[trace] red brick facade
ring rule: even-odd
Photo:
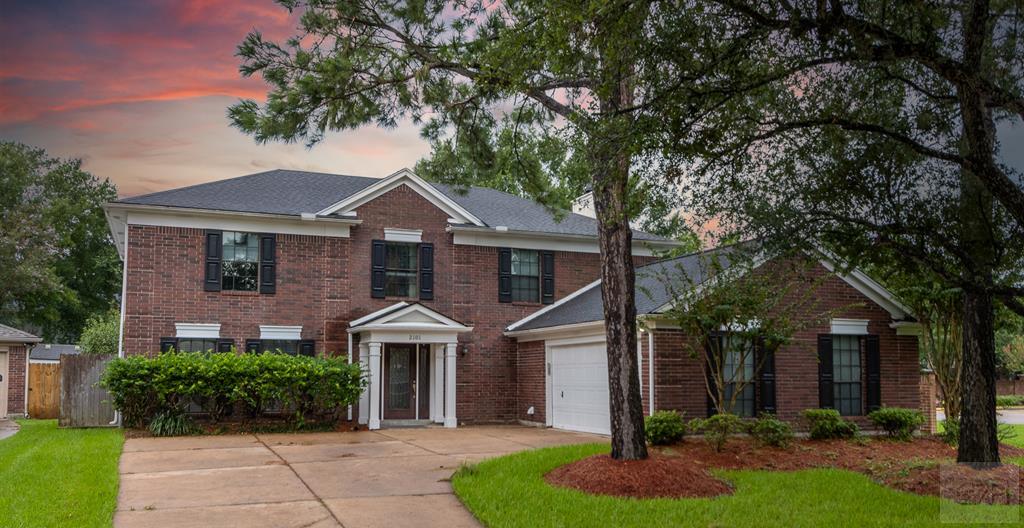
[[[916,336],[896,336],[896,330],[890,327],[891,315],[840,278],[830,274],[819,264],[807,269],[802,267],[816,283],[813,293],[814,301],[806,306],[808,313],[807,319],[820,319],[820,314],[828,312],[832,317],[869,320],[868,333],[879,336],[881,361],[880,376],[881,403],[885,406],[915,408],[934,415],[934,408],[922,404],[921,377]],[[703,358],[694,352],[694,340],[678,330],[661,327],[640,334],[642,392],[645,414],[649,411],[650,378],[649,373],[649,346],[652,334],[655,353],[654,368],[655,410],[680,410],[688,419],[706,416],[708,407],[703,368]],[[817,343],[818,335],[831,333],[830,321],[823,320],[814,322],[796,334],[791,342],[775,352],[777,413],[780,418],[798,423],[801,410],[819,407]],[[539,410],[537,421],[543,422],[545,397],[544,372],[544,340],[520,343],[520,412],[529,404]],[[868,425],[864,417],[852,417],[862,426]],[[766,266],[765,271],[778,273],[779,269]],[[533,375],[529,378],[525,372],[528,368]],[[866,383],[862,382],[862,391],[866,391]],[[864,393],[861,402],[867,401]]]
[[[538,303],[498,303],[498,248],[454,244],[453,235],[446,230],[448,216],[406,185],[398,187],[356,209],[360,225],[352,227],[350,238],[277,234],[277,293],[270,295],[247,292],[207,292],[203,290],[204,229],[129,225],[127,241],[128,267],[126,301],[125,348],[127,354],[156,354],[161,336],[175,336],[174,323],[221,323],[221,338],[232,339],[241,350],[246,339],[259,338],[259,325],[302,325],[302,339],[315,339],[318,353],[347,354],[348,322],[402,300],[419,302],[474,329],[461,337],[457,371],[457,417],[464,422],[504,422],[516,420],[517,382],[520,375],[530,376],[517,359],[516,343],[502,334],[506,326],[543,307]],[[427,301],[405,298],[373,299],[370,292],[371,240],[384,239],[384,228],[421,229],[423,243],[434,243],[434,300]],[[556,301],[597,278],[600,261],[594,253],[555,252]],[[537,408],[543,418],[543,404]]]
[[[26,411],[26,375],[27,347],[22,344],[17,345],[0,345],[7,346],[8,368],[6,375],[8,397],[7,412],[9,416],[24,415]]]

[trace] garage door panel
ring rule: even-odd
[[[552,377],[552,425],[557,428],[606,434],[610,433],[606,347],[603,343],[552,346],[551,351]]]

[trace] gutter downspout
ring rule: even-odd
[[[125,224],[124,251],[122,275],[122,293],[120,301],[120,324],[118,342],[118,358],[125,358],[124,339],[124,330],[126,315],[126,301],[127,285],[128,263],[129,248],[128,244],[129,238],[129,227],[126,219]],[[114,419],[107,425],[116,426],[121,426],[122,418],[120,411],[115,411]]]
[[[648,338],[649,384],[649,412],[652,416],[655,411],[655,391],[654,368],[654,340],[653,331],[648,331]]]

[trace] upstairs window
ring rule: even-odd
[[[222,246],[222,276],[221,289],[227,291],[256,291],[258,282],[259,256],[259,236],[255,234],[242,232],[224,231]]]
[[[513,302],[540,302],[540,262],[538,250],[511,249],[511,290]]]
[[[418,293],[418,284],[417,280],[418,268],[417,249],[418,245],[414,243],[396,242],[390,242],[386,243],[385,276],[385,296],[390,297],[416,297]]]

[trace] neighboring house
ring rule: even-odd
[[[406,170],[381,179],[278,170],[121,200],[106,205],[108,220],[125,266],[122,354],[154,354],[164,350],[262,351],[280,349],[288,353],[344,355],[367,366],[370,384],[353,417],[373,429],[393,423],[473,423],[526,421],[579,430],[607,431],[607,391],[599,395],[604,362],[600,334],[600,295],[593,282],[600,274],[595,220],[575,213],[558,220],[540,204],[490,189],[472,188],[466,192],[444,185],[427,183]],[[850,316],[867,321],[869,335],[882,335],[882,401],[888,404],[904,402],[904,393],[917,395],[915,338],[896,338],[890,323],[907,319],[905,311],[886,311],[884,304]],[[677,387],[694,379],[669,375],[686,363],[672,357],[671,330],[655,331],[655,408],[688,408],[688,388]],[[790,413],[789,390],[817,393],[817,372],[799,364],[792,381],[782,372],[789,359],[778,358],[780,412]],[[634,231],[634,254],[637,265],[653,262],[658,251],[673,248],[675,242]],[[849,282],[839,279],[827,295],[866,295]],[[906,385],[889,383],[889,370],[906,377]],[[645,398],[649,398],[649,364],[644,360]],[[574,305],[589,299],[585,318],[571,321],[584,311]],[[807,397],[801,397],[801,409],[817,405]],[[903,356],[913,353],[914,367],[904,365]],[[889,294],[867,296],[878,303]],[[891,350],[897,343],[913,352]],[[573,395],[576,384],[586,395]],[[849,326],[863,331],[859,320]],[[637,305],[646,306],[641,293]]]
[[[80,346],[71,344],[59,344],[41,343],[32,347],[29,354],[29,363],[49,363],[56,364],[60,362],[60,355],[77,355],[81,353]]]
[[[20,330],[0,324],[0,419],[10,417],[25,415],[27,404],[27,352],[30,345],[41,341],[41,338]]]

